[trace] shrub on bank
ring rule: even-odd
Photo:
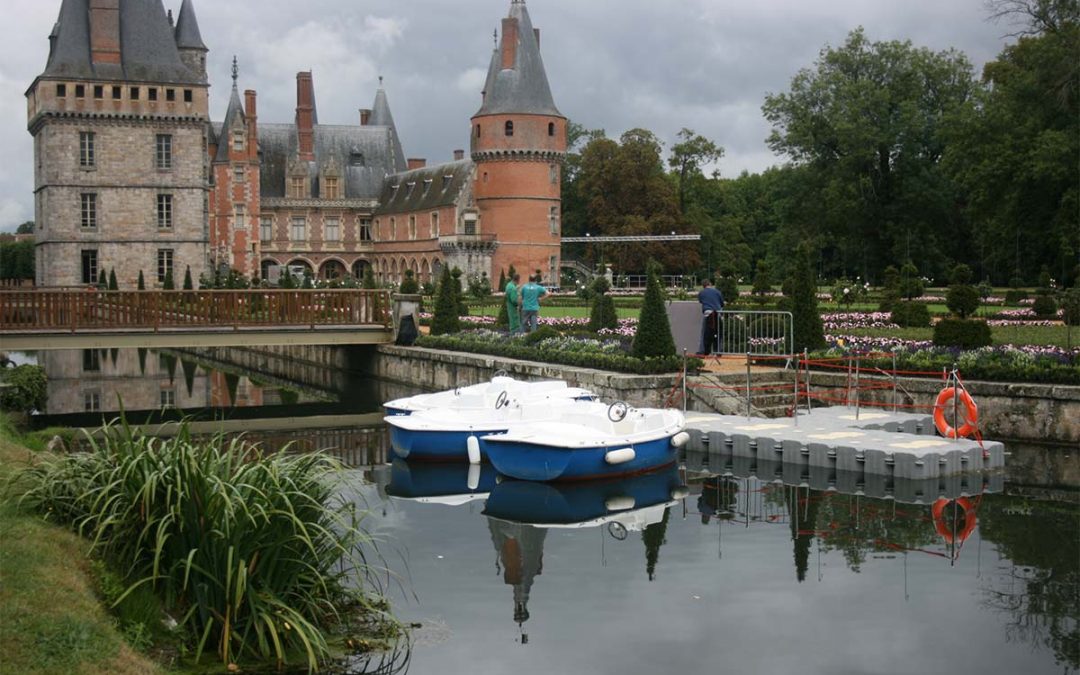
[[[33,365],[20,365],[13,369],[0,371],[0,384],[7,385],[0,388],[0,409],[16,412],[27,413],[37,410],[44,410],[47,400],[47,380],[44,367]]]
[[[658,374],[682,371],[683,359],[675,355],[641,359],[628,354],[626,340],[606,340],[558,335],[553,331],[530,343],[530,336],[509,336],[504,333],[481,329],[452,335],[434,336],[421,336],[415,346],[557,364],[637,374]],[[702,366],[701,360],[689,359],[689,368],[696,370]],[[530,335],[540,335],[543,329]]]
[[[987,322],[978,320],[945,318],[934,327],[933,340],[934,345],[945,347],[956,347],[962,349],[975,349],[991,345],[992,341],[991,331]]]
[[[198,659],[210,650],[226,665],[245,660],[285,664],[290,655],[301,655],[308,669],[315,669],[333,656],[327,635],[351,630],[356,620],[381,615],[374,607],[384,604],[364,591],[366,568],[362,547],[366,542],[354,503],[339,498],[341,467],[325,455],[266,455],[239,439],[228,442],[221,436],[200,443],[192,439],[185,426],[174,439],[155,439],[124,427],[107,427],[102,441],[90,440],[88,452],[45,458],[19,476],[26,489],[21,501],[57,522],[67,524],[92,541],[92,550],[128,574],[122,581],[128,592],[151,586]]]
[[[901,327],[907,327],[924,328],[930,326],[931,320],[928,306],[924,303],[920,302],[904,301],[893,302],[891,314],[891,321]]]

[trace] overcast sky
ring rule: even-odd
[[[669,145],[681,128],[688,127],[722,145],[727,151],[718,168],[727,177],[781,163],[764,144],[770,130],[760,111],[766,93],[786,90],[794,73],[811,65],[824,45],[840,45],[849,31],[863,25],[872,40],[906,39],[937,51],[954,47],[966,53],[978,71],[1001,50],[1008,27],[988,22],[982,0],[548,0],[527,0],[535,27],[541,28],[542,50],[556,103],[566,117],[614,137],[635,126],[652,130]],[[455,148],[467,148],[470,116],[476,111],[493,44],[492,33],[508,10],[510,0],[227,0],[194,0],[202,34],[208,47],[213,119],[222,118],[230,87],[229,70],[233,53],[240,59],[240,88],[258,90],[260,122],[291,122],[294,116],[296,71],[313,69],[320,123],[358,124],[358,109],[370,106],[381,74],[407,154],[434,162],[450,159]],[[32,139],[26,131],[25,90],[46,65],[48,37],[61,0],[10,1],[11,6],[0,29],[0,201],[0,231],[33,217]],[[178,12],[180,0],[165,0],[165,6]]]

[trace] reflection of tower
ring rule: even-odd
[[[670,511],[670,507],[664,510],[662,519],[658,523],[654,523],[646,527],[642,534],[642,538],[646,548],[647,574],[650,581],[655,580],[655,571],[658,560],[660,547],[666,542],[666,532]]]
[[[794,557],[797,579],[800,583],[805,580],[808,564],[810,547],[813,540],[820,500],[820,495],[807,489],[805,498],[800,498],[800,488],[784,489],[785,500],[789,511],[789,520],[792,532],[792,539],[794,543]]]
[[[524,623],[530,618],[527,606],[534,578],[542,572],[543,547],[547,530],[527,525],[488,518],[488,523],[494,545],[503,574],[504,582],[514,587],[514,620],[522,630],[522,644],[528,643],[528,635],[524,631]]]

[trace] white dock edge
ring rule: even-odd
[[[932,418],[928,416],[872,411],[856,415],[854,411],[846,408],[828,408],[800,416],[797,427],[791,419],[761,419],[700,413],[687,413],[688,451],[705,451],[755,459],[759,462],[777,462],[799,466],[820,467],[846,473],[887,476],[908,480],[923,480],[1004,467],[1004,445],[999,442],[941,438],[935,434]]]

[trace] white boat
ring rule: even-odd
[[[480,436],[480,449],[500,473],[516,479],[536,481],[572,481],[630,475],[651,471],[675,463],[677,450],[690,439],[685,430],[685,418],[680,411],[659,409],[634,409],[621,402],[608,405],[594,402],[580,404],[551,421],[515,424],[508,431]]]
[[[494,405],[482,408],[437,408],[421,410],[408,415],[388,415],[383,419],[389,424],[392,450],[398,458],[420,461],[467,461],[477,463],[485,459],[479,438],[486,435],[506,433],[513,428],[532,423],[550,425],[580,407],[599,405],[589,401],[580,401],[569,398],[536,398],[521,400],[508,398],[504,390]]]
[[[589,390],[568,386],[565,381],[553,380],[530,382],[518,380],[507,376],[496,375],[491,381],[434,393],[421,394],[389,401],[383,406],[387,414],[392,416],[407,415],[420,411],[435,409],[455,411],[480,410],[490,410],[508,400],[539,404],[554,400],[575,400],[592,401],[597,397]]]

